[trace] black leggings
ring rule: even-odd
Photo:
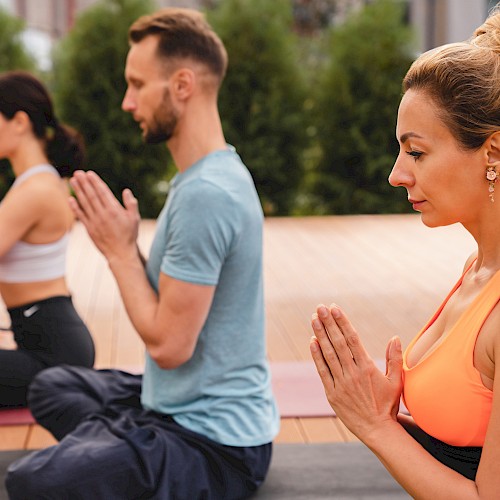
[[[0,407],[22,407],[27,405],[26,399],[27,389],[31,381],[37,373],[48,367],[63,364],[75,365],[89,367],[93,366],[95,354],[93,341],[89,331],[74,308],[70,297],[64,296],[56,296],[37,302],[28,304],[18,307],[8,309],[11,320],[11,328],[17,346],[17,350],[0,350]]]

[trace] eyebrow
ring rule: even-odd
[[[403,145],[410,137],[422,138],[423,137],[419,135],[414,132],[409,132],[402,134],[400,137],[400,141]]]

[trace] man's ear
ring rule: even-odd
[[[196,82],[196,76],[193,70],[189,68],[182,68],[177,70],[172,77],[172,85],[171,90],[175,95],[178,100],[183,101],[190,97],[193,93],[195,88]]]
[[[488,165],[496,165],[500,168],[500,131],[498,131],[489,136],[485,144],[487,148]]]

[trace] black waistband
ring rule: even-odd
[[[38,306],[42,307],[46,305],[57,304],[63,303],[72,302],[71,296],[54,296],[48,298],[7,309],[8,312],[11,318],[20,315],[25,311],[33,307],[34,306]]]

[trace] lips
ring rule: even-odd
[[[425,202],[425,200],[418,200],[410,198],[408,198],[409,203],[411,203],[414,210],[418,211],[420,208]]]

